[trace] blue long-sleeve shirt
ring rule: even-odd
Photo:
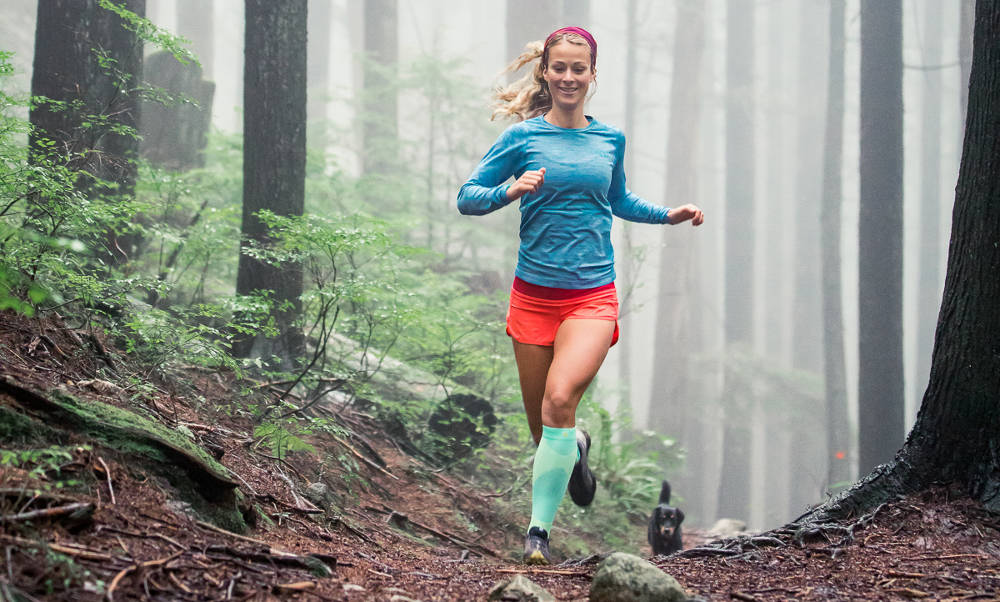
[[[520,197],[520,244],[515,275],[527,282],[543,286],[573,289],[590,288],[614,282],[615,276],[611,231],[613,215],[631,221],[656,224],[669,224],[667,207],[652,204],[626,189],[624,167],[625,136],[621,131],[588,116],[589,123],[585,128],[567,129],[552,125],[539,116],[508,127],[489,150],[459,192],[457,202],[459,211],[466,215],[484,215],[507,205],[507,179],[520,177],[525,171],[546,168],[543,184],[537,192]]]

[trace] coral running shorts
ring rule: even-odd
[[[557,329],[563,321],[569,319],[599,319],[616,321],[611,345],[616,344],[619,338],[619,327],[617,322],[619,307],[616,290],[613,284],[597,288],[580,295],[567,298],[559,298],[570,292],[566,289],[555,289],[533,285],[516,280],[511,292],[510,303],[507,315],[507,334],[520,343],[547,346],[553,346]]]

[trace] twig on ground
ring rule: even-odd
[[[105,462],[102,457],[98,456],[97,458],[103,469],[105,473],[107,485],[110,493],[111,501],[112,505],[116,505],[116,499],[112,483],[111,475],[110,470]]]

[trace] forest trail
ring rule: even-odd
[[[432,467],[402,452],[374,418],[354,408],[326,408],[343,430],[313,434],[310,443],[336,449],[339,465],[319,462],[311,452],[293,452],[280,459],[260,444],[249,416],[218,411],[239,393],[223,373],[192,368],[185,373],[194,389],[181,391],[175,383],[138,380],[141,371],[109,358],[107,341],[92,339],[55,321],[32,320],[5,312],[0,315],[0,439],[5,455],[0,468],[0,599],[89,600],[153,599],[158,600],[486,600],[494,585],[522,573],[561,600],[585,600],[601,554],[615,551],[591,541],[600,554],[548,567],[526,567],[518,563],[523,518],[496,502],[501,495],[480,491],[457,475]],[[735,539],[704,549],[705,534],[686,529],[685,554],[651,559],[695,596],[708,600],[802,600],[999,599],[1000,587],[1000,519],[963,498],[951,501],[945,489],[888,505],[861,521],[810,533],[776,530],[759,539]],[[108,434],[63,408],[69,398],[87,407],[118,407],[141,413],[172,434],[137,435],[138,426],[118,426]],[[232,480],[210,476],[214,458]],[[193,444],[195,451],[176,450],[184,439]],[[113,370],[119,379],[103,378]]]

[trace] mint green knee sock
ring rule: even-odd
[[[556,428],[543,425],[543,433],[535,454],[533,464],[532,495],[532,512],[529,527],[539,527],[547,532],[551,531],[552,523],[559,505],[565,493],[578,453],[575,428]]]

